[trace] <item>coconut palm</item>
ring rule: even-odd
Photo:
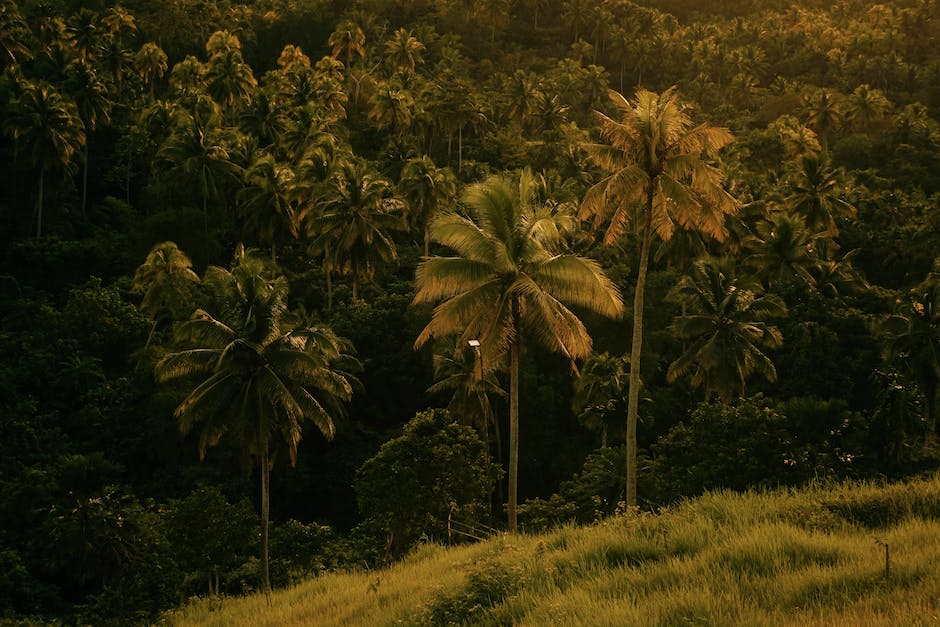
[[[172,240],[153,245],[144,262],[135,271],[132,283],[132,290],[143,295],[139,309],[153,319],[153,324],[145,346],[149,346],[159,322],[164,318],[178,319],[192,312],[193,306],[192,286],[201,280],[192,268],[192,261]]]
[[[815,233],[808,229],[803,218],[785,211],[777,211],[772,213],[769,219],[760,221],[755,227],[756,234],[745,243],[750,252],[746,262],[757,272],[757,276],[763,280],[768,289],[783,282],[794,279],[809,285],[816,285],[812,271],[817,267],[816,242],[826,235],[822,233]]]
[[[842,104],[833,93],[827,90],[819,90],[814,94],[805,98],[803,104],[806,121],[816,132],[820,140],[823,154],[828,152],[828,141],[830,137],[842,124],[844,120],[844,114],[842,108]]]
[[[66,85],[72,98],[75,103],[81,120],[84,127],[86,139],[83,152],[82,192],[81,215],[86,217],[90,135],[100,124],[107,125],[110,121],[110,113],[112,104],[107,87],[92,66],[83,61],[76,61],[69,65],[66,71],[67,77]]]
[[[257,82],[249,65],[244,63],[240,51],[233,48],[216,53],[209,59],[205,76],[207,93],[221,106],[228,111],[239,111],[251,102],[252,93],[256,86]]]
[[[518,468],[519,406],[519,365],[524,329],[530,339],[573,360],[588,356],[591,350],[591,340],[582,322],[563,302],[613,317],[621,315],[622,303],[618,288],[606,277],[597,262],[564,252],[564,232],[572,227],[573,216],[556,206],[535,204],[535,178],[526,170],[517,187],[502,177],[492,177],[467,189],[462,199],[470,211],[469,218],[455,213],[442,214],[431,223],[430,239],[455,251],[456,256],[428,258],[417,267],[415,303],[438,303],[430,321],[415,341],[417,349],[433,338],[457,337],[457,346],[464,346],[469,339],[478,339],[485,360],[484,373],[497,369],[509,356],[510,402],[510,432],[508,514],[509,530],[515,532]]]
[[[316,253],[329,256],[328,266],[342,274],[352,276],[352,298],[358,300],[358,286],[362,280],[371,280],[377,267],[397,262],[397,250],[389,232],[404,229],[405,223],[401,216],[405,204],[394,196],[391,182],[370,169],[365,161],[353,158],[339,163],[323,188],[318,204],[320,210],[308,219],[308,232],[315,236],[310,248]]]
[[[395,70],[410,76],[415,73],[417,65],[423,63],[424,44],[414,37],[410,30],[400,28],[394,32],[391,39],[385,42],[385,48],[386,58]]]
[[[726,238],[725,216],[737,211],[737,202],[722,188],[723,174],[710,160],[733,138],[728,130],[703,123],[695,126],[673,87],[659,94],[639,89],[632,103],[616,91],[609,92],[618,117],[612,118],[597,112],[603,143],[586,145],[589,156],[608,175],[588,190],[581,207],[581,218],[593,217],[599,224],[606,224],[605,242],[614,243],[630,225],[638,232],[641,242],[633,311],[633,326],[627,424],[627,505],[636,505],[636,430],[640,380],[640,361],[642,346],[644,296],[651,241],[654,234],[661,240],[669,240],[677,227],[694,230],[718,240]]]
[[[498,384],[495,373],[491,371],[484,373],[481,355],[460,346],[451,353],[436,353],[433,359],[435,383],[427,389],[429,393],[451,392],[452,396],[447,406],[448,410],[461,421],[478,429],[489,450],[489,435],[492,428],[498,439],[498,432],[495,413],[489,396],[493,394],[505,397],[506,393]]]
[[[931,429],[940,431],[940,425],[937,420],[938,392],[940,392],[940,280],[927,281],[911,291],[908,297],[899,303],[898,311],[883,323],[882,330],[887,339],[887,358],[896,361],[917,384],[925,398],[927,413],[927,423]]]
[[[141,46],[134,58],[134,62],[140,77],[149,88],[150,101],[154,100],[155,87],[156,79],[164,76],[168,67],[168,59],[166,53],[155,42],[147,42]]]
[[[767,319],[786,315],[786,306],[777,295],[763,293],[760,284],[753,278],[739,274],[732,258],[706,258],[695,263],[692,276],[684,276],[667,296],[667,300],[682,304],[688,313],[676,318],[671,328],[677,338],[690,342],[684,353],[669,366],[666,379],[671,382],[692,371],[691,385],[704,388],[706,400],[716,395],[726,403],[744,395],[747,379],[758,373],[770,381],[776,381],[776,369],[763,349],[779,347],[783,341],[779,330],[767,323]]]
[[[574,395],[572,399],[572,408],[585,426],[592,430],[601,431],[601,447],[608,447],[608,426],[622,414],[625,395],[629,377],[628,364],[624,357],[605,353],[591,355],[584,363],[574,384]]]
[[[224,436],[235,438],[248,456],[256,459],[260,470],[262,525],[262,588],[269,594],[268,541],[269,517],[269,478],[276,447],[285,446],[292,465],[296,458],[305,420],[311,420],[328,440],[334,433],[333,419],[344,411],[343,403],[350,400],[353,390],[350,376],[332,367],[347,344],[328,331],[291,326],[286,319],[287,283],[283,276],[274,277],[261,259],[240,251],[231,271],[210,266],[203,282],[215,299],[211,308],[197,310],[191,320],[179,327],[179,339],[187,347],[162,358],[155,368],[158,381],[183,380],[196,382],[175,412],[184,433],[198,428],[200,457]]]
[[[158,159],[165,163],[169,174],[192,186],[201,201],[205,231],[208,232],[208,205],[210,200],[221,197],[225,189],[236,182],[240,173],[240,168],[234,161],[230,153],[228,138],[211,115],[206,120],[201,117],[184,114],[179,124],[157,152]]]
[[[345,63],[347,70],[351,67],[353,55],[365,56],[365,48],[366,38],[362,28],[350,20],[339,23],[335,30],[329,37],[327,42],[331,49],[332,55],[335,59],[345,54]]]
[[[424,255],[429,256],[429,238],[428,231],[431,220],[437,211],[444,206],[451,205],[456,195],[456,179],[450,168],[437,168],[429,156],[425,155],[409,161],[402,170],[398,188],[409,205],[408,218],[412,228],[424,228]]]
[[[884,122],[893,106],[881,90],[876,89],[866,84],[857,86],[847,98],[845,104],[845,117],[855,130],[865,132]]]
[[[18,64],[33,57],[31,46],[32,34],[16,3],[11,0],[3,0],[0,4],[0,71]]]
[[[801,156],[798,169],[791,175],[791,191],[784,201],[787,207],[805,217],[807,226],[811,229],[824,231],[830,237],[836,237],[839,233],[836,219],[856,217],[856,208],[844,199],[844,185],[841,172],[831,167],[825,156],[809,153]]]
[[[259,239],[270,246],[272,260],[276,261],[277,242],[288,237],[296,237],[297,231],[294,208],[288,199],[288,192],[294,176],[293,171],[287,166],[277,162],[272,155],[262,154],[245,170],[244,177],[246,185],[237,195],[238,210],[241,216],[243,227],[246,232],[256,233]]]
[[[9,105],[8,114],[2,125],[4,132],[13,138],[18,153],[23,154],[39,172],[36,208],[36,238],[41,237],[42,233],[44,182],[46,173],[53,170],[65,168],[77,152],[81,150],[86,140],[80,115],[74,103],[66,99],[50,84],[41,81],[36,84],[28,84]]]

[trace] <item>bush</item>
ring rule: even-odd
[[[361,512],[365,518],[375,520],[387,534],[386,558],[400,556],[423,536],[444,540],[448,540],[448,520],[451,516],[465,524],[473,524],[481,520],[486,512],[490,493],[499,470],[491,461],[484,445],[472,427],[457,424],[446,410],[436,409],[418,413],[404,428],[402,435],[385,443],[374,458],[369,460],[357,471],[354,484]]]

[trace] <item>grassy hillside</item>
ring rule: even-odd
[[[940,623],[940,478],[895,485],[857,484],[772,493],[710,494],[659,513],[621,515],[589,527],[560,529],[549,533],[495,538],[483,543],[452,548],[428,545],[388,570],[327,575],[274,594],[271,608],[261,596],[210,602],[201,600],[166,616],[167,623],[177,625],[387,625],[398,624],[649,625],[923,625]],[[891,564],[886,574],[886,543]]]

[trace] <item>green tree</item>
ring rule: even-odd
[[[36,238],[42,237],[42,229],[45,176],[47,172],[65,168],[77,152],[81,150],[86,140],[80,115],[74,103],[63,97],[51,84],[42,81],[26,86],[10,105],[9,114],[3,122],[3,130],[14,139],[17,151],[26,155],[31,165],[39,170],[36,209]]]
[[[112,104],[108,90],[104,82],[100,79],[92,66],[83,61],[78,61],[69,65],[66,71],[67,75],[67,87],[70,95],[75,103],[85,131],[85,138],[83,156],[81,216],[86,217],[90,137],[92,132],[97,129],[100,124],[106,125],[110,123],[110,115]]]
[[[285,317],[288,288],[284,276],[275,277],[261,259],[239,249],[231,271],[212,266],[205,273],[204,284],[214,296],[213,313],[199,308],[191,320],[179,327],[179,340],[191,346],[163,357],[154,369],[160,382],[178,379],[195,380],[195,385],[175,411],[184,434],[198,427],[200,456],[226,435],[235,438],[247,454],[256,459],[260,470],[262,529],[262,583],[264,591],[270,592],[268,559],[269,479],[275,448],[285,446],[291,463],[295,461],[305,419],[312,421],[324,436],[331,439],[334,432],[333,417],[344,412],[343,403],[350,400],[353,390],[351,376],[333,367],[344,343],[329,331],[287,326]]]
[[[604,143],[587,145],[588,156],[608,175],[588,190],[581,207],[581,217],[594,216],[595,220],[607,224],[605,242],[611,243],[617,240],[630,224],[639,234],[641,243],[634,299],[626,443],[627,505],[637,505],[636,429],[640,381],[640,360],[642,348],[644,295],[651,239],[654,234],[661,240],[669,240],[677,228],[695,230],[718,240],[725,238],[725,216],[736,211],[738,203],[722,188],[723,174],[711,161],[733,137],[728,130],[703,123],[695,125],[673,87],[659,94],[640,89],[632,103],[616,91],[609,92],[618,117],[613,119],[602,113],[597,114]]]
[[[417,65],[423,63],[424,44],[414,37],[410,30],[399,28],[385,44],[386,57],[395,70],[409,76],[415,73]]]
[[[795,279],[811,286],[816,284],[812,271],[818,266],[815,242],[825,234],[814,233],[807,228],[803,217],[784,211],[775,211],[768,218],[757,223],[754,236],[746,241],[746,246],[749,251],[746,261],[749,266],[753,268],[769,289],[782,283]]]
[[[572,226],[572,216],[556,206],[535,204],[535,180],[530,171],[523,172],[517,187],[502,177],[492,177],[468,188],[462,199],[471,212],[469,218],[449,212],[432,221],[430,239],[455,251],[455,257],[432,257],[419,264],[416,275],[417,291],[414,303],[440,303],[414,345],[419,348],[429,340],[457,335],[461,347],[470,339],[479,339],[487,370],[497,369],[508,354],[510,386],[510,430],[508,514],[510,531],[516,531],[519,419],[519,365],[524,329],[534,341],[573,360],[589,356],[592,342],[582,322],[563,302],[612,317],[620,316],[623,307],[619,292],[595,261],[564,252],[564,231]]]
[[[589,429],[599,431],[601,435],[600,446],[605,449],[608,445],[608,428],[611,423],[623,415],[623,407],[629,375],[628,364],[624,358],[605,353],[595,354],[588,357],[575,380],[572,407],[578,417]]]
[[[471,526],[482,518],[487,511],[486,502],[498,471],[490,462],[485,446],[472,428],[456,423],[446,410],[436,409],[419,413],[406,424],[401,435],[383,444],[378,453],[357,471],[354,486],[361,511],[365,517],[379,521],[387,533],[386,558],[400,556],[425,533],[442,541],[447,539],[452,519]]]
[[[168,67],[168,58],[166,54],[160,46],[153,42],[144,43],[135,55],[134,60],[135,66],[140,77],[149,89],[150,101],[154,100],[156,79],[164,76]]]
[[[708,258],[695,262],[692,276],[684,276],[666,298],[681,304],[688,313],[676,318],[671,328],[676,337],[689,343],[684,353],[669,366],[666,379],[671,382],[692,371],[692,386],[704,388],[706,402],[715,394],[726,404],[745,394],[747,378],[758,373],[770,381],[776,381],[776,371],[772,362],[762,349],[780,347],[783,338],[778,329],[768,324],[767,319],[786,315],[786,307],[778,296],[764,293],[758,281],[738,272],[733,258],[720,259]]]
[[[351,67],[353,55],[365,56],[365,48],[366,38],[362,29],[358,25],[348,20],[340,23],[329,37],[327,42],[331,49],[332,55],[335,59],[345,54],[345,63],[347,70]]]

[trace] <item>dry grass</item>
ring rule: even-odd
[[[165,616],[165,623],[176,625],[445,625],[449,624],[592,625],[940,625],[940,477],[896,485],[859,484],[816,486],[800,491],[707,495],[656,514],[633,514],[612,518],[590,527],[568,527],[544,534],[499,537],[481,544],[451,548],[424,545],[403,562],[383,571],[329,574],[274,594],[270,608],[262,596],[226,600],[221,608],[203,599]],[[890,550],[890,574],[885,574],[885,543]]]

